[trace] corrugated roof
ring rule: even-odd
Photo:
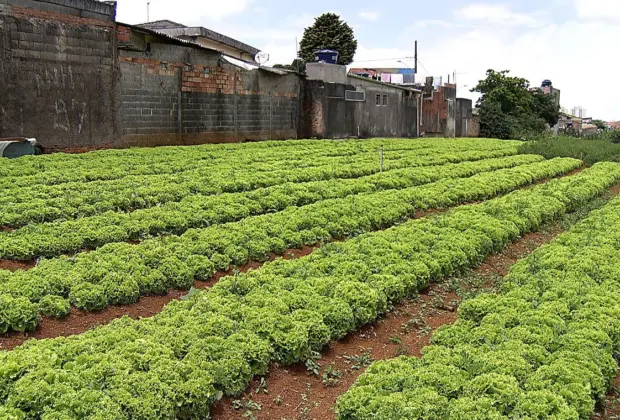
[[[136,25],[133,25],[117,22],[117,24],[130,28],[134,30],[161,37],[178,45],[187,46],[218,53],[229,63],[246,70],[253,70],[258,69],[280,75],[284,75],[292,73],[288,71],[279,69],[274,69],[270,67],[260,66],[237,59],[226,55],[217,50],[203,46],[194,42],[181,39],[171,36],[161,32]]]
[[[117,21],[117,24],[130,28],[134,30],[139,31],[155,36],[161,37],[178,45],[182,45],[189,46],[217,53],[222,54],[221,52],[215,49],[206,47],[194,42],[186,40],[171,36],[156,30],[146,28],[142,26],[123,23]]]
[[[152,30],[171,36],[176,37],[186,36],[184,37],[203,37],[215,42],[234,48],[242,52],[255,56],[260,50],[242,42],[204,27],[190,27],[168,20],[161,20],[152,22],[140,24],[135,26]]]
[[[135,25],[137,26],[153,30],[157,29],[161,29],[184,28],[188,27],[179,23],[168,20],[161,20]]]

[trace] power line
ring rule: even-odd
[[[424,70],[425,71],[427,75],[431,75],[433,74],[429,72],[420,60],[418,56],[418,62]]]

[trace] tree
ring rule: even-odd
[[[536,89],[531,92],[533,100],[532,105],[532,111],[537,117],[541,118],[551,127],[555,126],[559,120],[559,107],[556,103],[553,95],[546,94],[540,89]]]
[[[486,101],[496,103],[500,105],[501,112],[511,115],[517,115],[523,112],[529,112],[532,106],[533,99],[528,89],[530,84],[526,79],[508,76],[509,70],[500,71],[488,70],[486,79],[479,81],[478,85],[470,91],[477,92],[482,95],[478,101],[478,106],[480,106]]]
[[[304,74],[305,74],[305,69],[306,63],[302,60],[298,58],[297,58],[289,65],[288,63],[287,65],[277,64],[273,65],[273,68],[289,70]]]
[[[599,130],[607,130],[607,123],[604,121],[597,119],[592,121],[592,124],[596,125]]]
[[[533,135],[537,135],[544,132],[550,126],[554,126],[559,121],[559,108],[555,103],[554,97],[546,94],[541,89],[529,89],[530,84],[526,79],[509,76],[509,70],[500,71],[488,70],[486,79],[482,80],[471,90],[482,94],[477,104],[480,109],[481,135],[490,137],[503,138],[529,138]]]
[[[357,42],[354,36],[353,29],[336,14],[332,13],[325,13],[315,19],[314,24],[304,30],[304,34],[300,43],[300,58],[305,62],[311,62],[315,61],[315,51],[325,49],[335,50],[339,53],[338,64],[347,65],[352,62],[357,49]]]
[[[480,136],[488,138],[509,139],[512,133],[511,124],[507,115],[508,114],[503,113],[499,104],[490,101],[486,101],[480,105]]]

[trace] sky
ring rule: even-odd
[[[587,116],[607,120],[620,120],[620,85],[617,78],[620,73],[620,0],[440,0],[428,1],[394,0],[388,1],[366,0],[181,0],[150,0],[150,20],[167,19],[192,26],[203,26],[251,45],[270,55],[269,65],[290,63],[296,57],[296,39],[300,40],[305,27],[310,26],[316,17],[325,12],[338,13],[354,30],[359,44],[353,67],[414,67],[413,52],[414,41],[418,39],[419,81],[428,76],[456,77],[459,97],[477,98],[470,91],[489,69],[510,70],[512,75],[528,79],[533,87],[548,79],[561,91],[561,106],[570,109],[579,105],[587,110]],[[147,0],[118,0],[117,21],[133,24],[146,22]]]

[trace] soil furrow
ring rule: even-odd
[[[457,309],[461,300],[482,291],[492,291],[507,273],[511,265],[526,257],[543,244],[549,243],[567,229],[560,223],[553,223],[538,232],[530,233],[508,246],[502,253],[489,256],[482,265],[465,275],[448,279],[432,285],[415,298],[407,300],[396,306],[381,320],[365,327],[339,341],[330,343],[318,360],[309,366],[302,364],[287,366],[272,365],[264,378],[255,378],[242,396],[234,398],[226,397],[214,405],[212,415],[214,420],[253,418],[269,420],[275,419],[326,420],[335,418],[333,408],[338,397],[345,392],[372,361],[389,359],[402,355],[421,356],[421,350],[430,343],[432,332],[441,326],[453,323],[457,317]],[[615,408],[614,414],[620,412],[620,404],[617,393],[611,393],[609,406]],[[602,202],[620,193],[620,183],[612,188]],[[576,219],[586,216],[575,212]],[[318,369],[319,374],[312,373],[312,369]],[[603,417],[611,420],[616,417]],[[616,382],[620,383],[620,376]]]
[[[55,319],[43,316],[34,332],[24,333],[10,332],[0,336],[0,350],[10,350],[22,344],[29,339],[41,339],[80,334],[98,326],[106,324],[116,319],[126,316],[136,319],[154,316],[158,313],[170,302],[180,298],[187,294],[188,290],[172,290],[165,296],[143,296],[135,305],[109,306],[98,312],[90,312],[73,308],[68,316],[63,319]],[[265,262],[253,261],[241,266],[230,268],[229,270],[216,273],[208,282],[194,281],[194,288],[203,289],[211,287],[222,277],[232,274],[236,270],[243,272],[261,267]],[[298,258],[312,253],[321,244],[316,244],[298,249],[288,249],[281,255],[271,254],[268,262],[281,256],[287,259]],[[466,202],[454,207],[417,211],[412,219],[418,219],[433,216],[461,206],[475,204],[480,202]],[[34,262],[21,262],[2,260],[0,264],[0,268],[27,269],[34,266]],[[526,189],[546,182],[551,179],[543,179],[521,189]],[[585,168],[581,168],[572,171],[565,176],[574,175]],[[500,194],[499,197],[507,194]]]

